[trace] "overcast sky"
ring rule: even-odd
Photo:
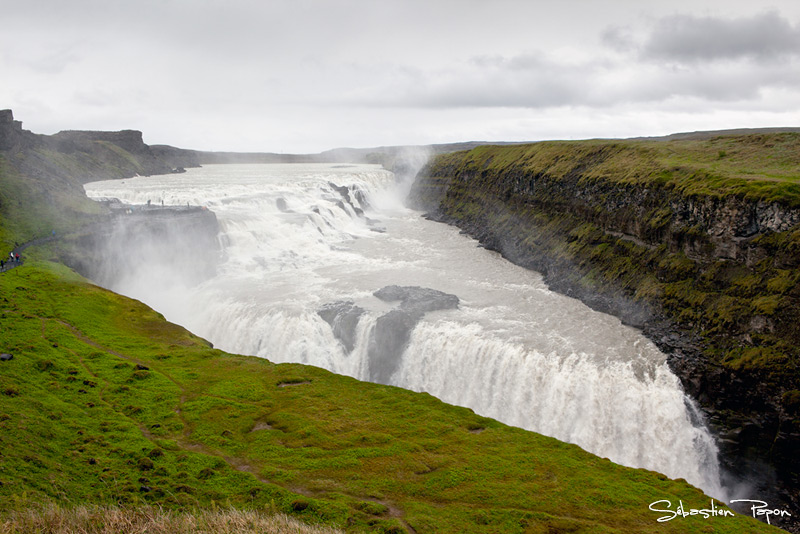
[[[11,108],[27,130],[49,134],[64,129],[143,130],[145,142],[206,150],[314,152],[341,146],[362,147],[478,140],[505,141],[658,135],[682,131],[765,126],[800,126],[800,3],[796,0],[757,1],[667,0],[224,0],[0,0],[0,108]]]

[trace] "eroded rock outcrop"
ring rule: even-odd
[[[374,292],[374,296],[385,302],[398,302],[397,307],[380,316],[377,320],[368,342],[367,352],[369,369],[369,380],[380,383],[389,383],[391,377],[397,368],[403,353],[409,341],[413,329],[426,313],[438,310],[458,308],[459,297],[429,288],[391,285]],[[332,328],[334,336],[340,341],[347,352],[352,352],[357,342],[356,335],[358,322],[367,311],[350,301],[339,301],[322,306],[318,313]]]
[[[153,147],[144,143],[142,131],[133,130],[111,131],[89,131],[69,130],[50,135],[35,134],[22,128],[22,123],[14,119],[12,110],[0,110],[0,151],[18,154],[12,160],[22,173],[34,177],[42,176],[52,179],[67,179],[84,183],[97,180],[130,177],[137,175],[167,174],[179,168],[199,166],[199,153],[162,145]],[[33,153],[31,149],[48,152],[48,157]]]
[[[359,320],[366,310],[356,305],[351,301],[338,301],[323,306],[318,312],[321,318],[327,322],[331,327],[335,338],[341,342],[347,353],[351,353],[355,347],[356,343],[356,330]]]
[[[386,302],[400,302],[398,308],[383,315],[377,320],[368,351],[370,366],[370,380],[382,383],[387,383],[399,364],[400,359],[413,329],[426,313],[431,311],[457,308],[459,303],[458,296],[431,289],[413,286],[403,286],[391,285],[374,292],[374,296]]]
[[[34,135],[22,129],[22,122],[14,119],[13,113],[11,109],[0,110],[0,151],[8,151],[20,148],[24,144],[26,139],[30,139]]]

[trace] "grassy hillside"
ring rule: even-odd
[[[0,246],[7,253],[13,247],[15,242],[22,242],[36,236],[49,235],[55,228],[61,232],[71,230],[85,223],[92,216],[101,213],[100,204],[91,201],[82,194],[81,184],[62,178],[56,178],[48,174],[35,176],[23,174],[15,164],[19,164],[23,156],[0,155],[0,215],[2,219],[0,226]]]
[[[401,531],[409,525],[417,532],[653,531],[703,531],[708,523],[694,517],[657,525],[648,505],[663,498],[695,508],[708,508],[709,498],[688,485],[649,471],[624,468],[567,444],[479,417],[467,409],[447,405],[430,396],[338,376],[314,367],[271,363],[263,359],[231,355],[219,351],[139,303],[91,285],[57,264],[36,262],[0,275],[0,326],[4,352],[14,353],[14,359],[0,363],[0,440],[2,447],[0,502],[17,509],[39,501],[205,508],[218,505],[277,510],[353,530]],[[765,527],[747,517],[717,518],[713,527],[720,532],[756,531]]]
[[[50,504],[46,506],[14,510],[5,514],[0,520],[0,531],[4,534],[28,534],[33,532],[52,534],[190,534],[207,533],[248,534],[337,534],[343,531],[327,527],[307,524],[284,514],[251,510],[240,510],[229,508],[213,508],[184,512],[171,510],[160,507],[146,506],[128,507],[87,505],[65,508]]]

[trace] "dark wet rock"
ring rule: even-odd
[[[360,190],[356,190],[353,194],[356,200],[359,204],[361,206],[364,208],[369,208],[370,206],[365,194]]]
[[[388,383],[397,366],[414,327],[422,317],[423,313],[414,313],[399,309],[386,313],[377,320],[368,350],[370,380],[381,383]]]
[[[386,302],[400,301],[400,308],[414,313],[418,312],[423,313],[430,311],[457,308],[459,303],[459,298],[455,295],[449,294],[433,289],[414,286],[403,286],[391,285],[383,288],[373,293],[374,296]]]
[[[431,289],[413,286],[403,286],[392,285],[383,288],[372,294],[385,302],[400,302],[399,307],[383,315],[377,320],[368,350],[370,380],[381,383],[388,383],[396,369],[408,342],[413,329],[426,313],[431,311],[457,308],[459,303],[458,296]]]
[[[341,195],[342,199],[346,202],[359,217],[364,217],[364,211],[355,203],[351,197],[351,193],[349,188],[345,186],[339,186],[329,181],[329,186]],[[356,201],[360,203],[360,199],[364,198],[363,192],[357,191],[354,194]],[[337,201],[337,206],[344,211],[347,211],[342,201]]]
[[[348,203],[352,203],[350,196],[350,189],[345,186],[338,186],[332,182],[328,182],[329,186],[334,190],[340,194]]]
[[[318,312],[321,318],[331,325],[334,335],[342,344],[348,353],[352,352],[355,346],[356,340],[356,329],[360,318],[366,311],[362,308],[357,306],[351,301],[340,301],[324,305]]]
[[[399,302],[397,308],[386,313],[377,319],[368,346],[369,375],[371,382],[388,383],[396,369],[409,340],[413,329],[426,312],[457,308],[459,303],[458,296],[427,288],[391,285],[374,292],[376,297],[386,302]],[[350,301],[338,301],[322,306],[317,313],[332,327],[334,336],[340,341],[348,353],[355,349],[357,327],[361,317],[367,311]]]

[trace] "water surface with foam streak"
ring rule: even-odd
[[[130,204],[203,205],[216,212],[221,228],[222,257],[217,275],[195,286],[184,284],[167,256],[137,264],[108,283],[111,289],[141,300],[226,351],[261,356],[276,362],[306,363],[365,380],[375,375],[375,325],[379,318],[399,305],[378,299],[373,293],[388,285],[425,287],[458,296],[459,308],[426,312],[414,326],[387,382],[416,391],[426,391],[445,401],[471,408],[477,413],[567,441],[621,464],[657,470],[673,478],[681,477],[722,499],[714,440],[699,422],[697,410],[665,363],[666,357],[650,341],[612,316],[593,311],[578,301],[549,291],[538,274],[513,265],[450,226],[429,221],[401,205],[408,183],[397,183],[393,174],[373,165],[212,165],[179,174],[86,184],[91,198],[116,198]],[[350,351],[334,336],[332,328],[317,312],[326,305],[346,300],[364,310],[353,332],[354,345]]]

